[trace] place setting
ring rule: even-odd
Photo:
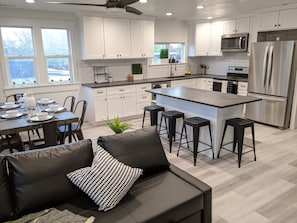
[[[24,115],[24,113],[19,111],[20,110],[7,110],[3,115],[2,113],[0,117],[4,119],[13,119],[18,118]]]
[[[47,98],[39,98],[41,99],[37,99],[36,103],[37,101],[38,104],[45,105],[51,104],[55,102],[53,99]]]
[[[64,107],[58,104],[50,104],[44,111],[51,113],[56,113],[61,112],[66,110]]]
[[[28,121],[37,122],[41,122],[51,120],[54,116],[53,114],[46,112],[38,112],[36,113],[28,119],[30,120]]]
[[[0,106],[1,109],[10,110],[10,109],[14,109],[20,107],[20,104],[16,104],[15,102],[6,102]]]

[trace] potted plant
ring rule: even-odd
[[[160,57],[161,63],[168,63],[168,49],[161,49],[160,52]]]
[[[120,119],[118,115],[117,117],[116,117],[112,120],[108,120],[107,119],[106,124],[114,133],[117,133],[115,134],[121,133],[127,130],[132,128],[132,125],[128,123],[124,122],[123,123]]]

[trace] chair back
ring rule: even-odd
[[[15,93],[17,94],[13,94],[6,97],[6,102],[13,101],[18,102],[18,101],[22,96],[23,98],[23,93]]]
[[[77,127],[77,129],[80,129],[84,122],[85,115],[87,107],[87,101],[85,100],[81,100],[77,102],[75,107],[74,112],[79,118],[80,116],[79,121]]]
[[[63,107],[72,112],[74,111],[75,100],[76,100],[75,96],[67,96],[64,100]]]

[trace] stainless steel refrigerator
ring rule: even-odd
[[[281,128],[288,128],[289,124],[293,98],[297,63],[297,48],[294,41],[276,41],[274,42],[260,42],[252,43],[248,80],[248,95],[254,96],[262,99],[261,101],[253,103],[247,104],[246,111],[246,117],[261,123],[267,124]]]

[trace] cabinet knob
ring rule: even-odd
[[[279,25],[276,24],[273,26],[277,27]]]
[[[123,89],[118,90],[121,92],[126,91]]]

